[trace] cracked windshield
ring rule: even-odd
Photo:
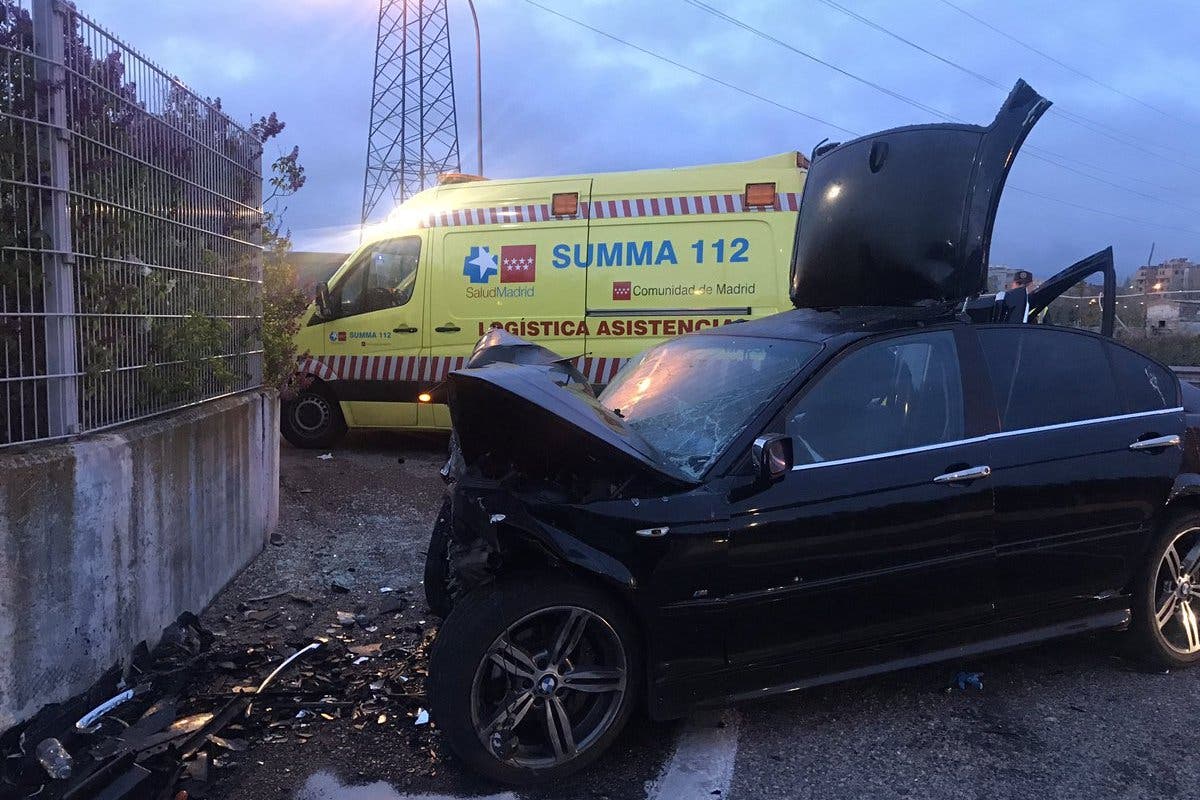
[[[602,405],[617,412],[670,463],[694,479],[700,476],[768,399],[821,348],[810,342],[719,336],[702,336],[675,340],[649,350],[622,370],[599,397]]]

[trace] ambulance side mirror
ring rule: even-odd
[[[323,281],[318,284],[315,299],[318,312],[323,319],[332,319],[333,315],[329,301],[329,288],[327,282]]]

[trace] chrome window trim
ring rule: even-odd
[[[1140,412],[1090,419],[1008,431],[1002,431],[982,436],[956,440],[928,445],[849,458],[793,466],[792,471],[796,471],[861,462],[917,453],[960,445],[984,442],[990,440],[1041,432],[1085,426],[1152,416],[1183,412],[1183,406],[1172,408]]]

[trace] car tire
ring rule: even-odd
[[[282,403],[280,424],[282,436],[293,446],[306,449],[325,448],[334,444],[345,434],[347,427],[338,402],[330,390],[321,383],[315,383]]]
[[[453,606],[453,598],[449,587],[450,501],[447,496],[444,500],[433,527],[425,560],[424,573],[424,589],[427,605],[433,614],[444,619],[450,614]]]
[[[1200,558],[1200,513],[1190,513],[1172,518],[1155,540],[1139,572],[1134,589],[1130,637],[1138,657],[1154,667],[1163,668],[1180,668],[1200,662],[1200,594],[1193,592],[1192,583],[1200,570],[1195,566],[1188,570],[1188,562],[1195,564]]]
[[[494,781],[521,786],[561,779],[593,763],[617,737],[628,720],[641,693],[641,651],[638,632],[628,613],[615,598],[588,585],[545,573],[511,576],[480,587],[459,599],[437,635],[430,658],[428,692],[433,716],[451,749],[474,771]],[[563,640],[575,641],[573,650],[555,657]],[[588,678],[598,681],[587,688]]]

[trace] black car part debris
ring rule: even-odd
[[[175,796],[181,789],[193,797],[212,796],[207,786],[247,752],[263,743],[309,740],[320,727],[342,721],[356,726],[403,726],[404,736],[429,757],[430,770],[438,768],[429,727],[412,727],[424,704],[424,660],[434,631],[430,625],[403,621],[410,589],[390,586],[377,602],[354,604],[360,624],[333,632],[326,638],[301,640],[283,652],[268,631],[282,631],[276,607],[270,615],[240,603],[241,614],[224,617],[229,626],[246,626],[237,639],[250,644],[232,644],[229,629],[219,638],[203,627],[194,615],[187,614],[169,628],[153,651],[140,645],[125,674],[115,668],[86,693],[63,704],[51,706],[27,722],[0,734],[0,798],[135,800]],[[253,598],[246,602],[294,604],[308,614],[314,600],[287,592]]]

